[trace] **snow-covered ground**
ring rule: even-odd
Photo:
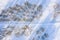
[[[54,10],[54,8],[56,4],[56,2],[57,4],[59,0],[0,0],[0,11],[3,11],[1,10],[6,9],[10,7],[11,6],[15,6],[13,5],[18,4],[23,5],[25,1],[26,2],[27,1],[33,4],[37,4],[36,8],[35,7],[35,11],[37,7],[41,4],[43,5],[43,7],[42,16],[37,19],[35,17],[32,22],[25,22],[19,21],[21,22],[15,21],[11,21],[13,20],[4,22],[2,21],[3,22],[0,21],[0,35],[1,34],[1,31],[2,29],[6,29],[4,30],[8,32],[5,33],[7,33],[5,37],[4,37],[0,40],[44,40],[42,39],[47,40],[60,40],[59,36],[60,38],[60,18],[59,20],[60,16],[58,16],[55,20],[53,15],[54,13],[55,8]],[[40,31],[40,30],[41,27],[45,29],[43,29],[44,31],[40,34],[39,35],[40,32],[37,34],[36,35],[36,31]],[[44,34],[47,33],[48,35],[46,39],[44,35]],[[12,33],[10,34],[9,31],[11,31],[12,30]],[[8,35],[9,33],[10,35]],[[1,39],[1,36],[1,35],[0,36]],[[60,15],[60,14],[59,13],[59,15]],[[11,28],[11,26],[12,26],[12,27]],[[12,29],[12,28],[13,28],[14,29]]]

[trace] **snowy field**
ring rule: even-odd
[[[60,3],[59,5],[60,0],[0,0],[0,40],[60,40]]]

